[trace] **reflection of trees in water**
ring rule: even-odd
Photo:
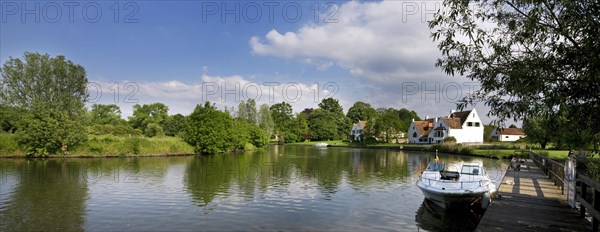
[[[291,183],[315,184],[326,200],[332,198],[341,185],[343,178],[347,178],[351,186],[362,188],[375,183],[384,184],[405,179],[409,174],[405,153],[380,150],[364,150],[340,148],[317,149],[313,147],[301,146],[271,146],[268,150],[236,154],[200,156],[194,158],[188,165],[186,171],[185,183],[195,199],[205,205],[214,200],[215,196],[226,194],[231,188],[236,188],[246,196],[251,197],[258,193],[263,195],[269,190],[285,192]]]
[[[45,230],[68,231],[82,231],[85,221],[85,202],[88,196],[88,190],[84,172],[78,162],[71,160],[26,160],[26,162],[18,162],[17,167],[18,182],[10,198],[10,202],[0,216],[0,231],[41,231]]]

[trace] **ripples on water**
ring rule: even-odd
[[[408,231],[423,230],[436,231],[459,230],[474,231],[481,214],[468,209],[457,212],[447,212],[428,204],[414,183],[433,155],[398,151],[340,148],[317,149],[313,147],[291,146],[271,146],[265,150],[252,153],[186,157],[157,157],[139,158],[20,160],[0,159],[0,231],[47,230],[108,230],[131,231],[216,230],[403,230]],[[498,181],[506,167],[506,162],[486,159],[484,163],[491,177]],[[468,157],[440,156],[449,162],[473,159]]]

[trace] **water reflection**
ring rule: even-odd
[[[484,212],[480,209],[467,207],[448,209],[441,208],[434,203],[424,199],[416,213],[415,220],[420,228],[429,231],[475,231],[475,230]]]
[[[2,173],[3,182],[11,180],[17,182],[11,192],[4,193],[2,198],[11,197],[10,203],[2,200],[2,209],[0,213],[0,231],[41,231],[45,230],[68,231],[78,231],[83,230],[85,210],[85,202],[88,196],[86,182],[81,168],[77,163],[66,160],[17,160],[10,168],[6,167],[2,170],[12,169],[11,175]]]
[[[420,173],[434,157],[430,154],[412,153],[390,150],[335,148],[320,149],[304,146],[270,146],[265,150],[239,154],[179,157],[93,159],[17,160],[0,159],[0,231],[45,230],[141,231],[152,230],[170,231],[179,230],[283,230],[434,230],[475,229],[469,226],[459,227],[460,223],[477,222],[479,218],[460,213],[451,215],[427,208],[423,203],[423,196],[415,183]],[[499,173],[506,164],[496,160],[483,160],[489,173]],[[439,155],[445,162],[468,161],[473,158],[447,155]]]

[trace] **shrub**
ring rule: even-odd
[[[154,123],[149,123],[145,131],[145,136],[150,137],[154,137],[158,136],[159,137],[163,137],[164,135],[164,131],[162,127],[158,124]]]

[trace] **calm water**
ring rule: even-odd
[[[119,231],[236,230],[396,230],[408,231],[474,230],[481,214],[469,211],[447,212],[426,204],[422,194],[415,184],[419,174],[434,156],[429,154],[396,151],[342,148],[319,148],[300,146],[271,146],[264,151],[241,154],[183,157],[88,159],[50,159],[46,160],[0,159],[0,231],[65,230]],[[484,163],[491,177],[497,181],[506,167],[505,161],[484,159]],[[449,161],[469,160],[473,158],[441,155],[441,159]]]

